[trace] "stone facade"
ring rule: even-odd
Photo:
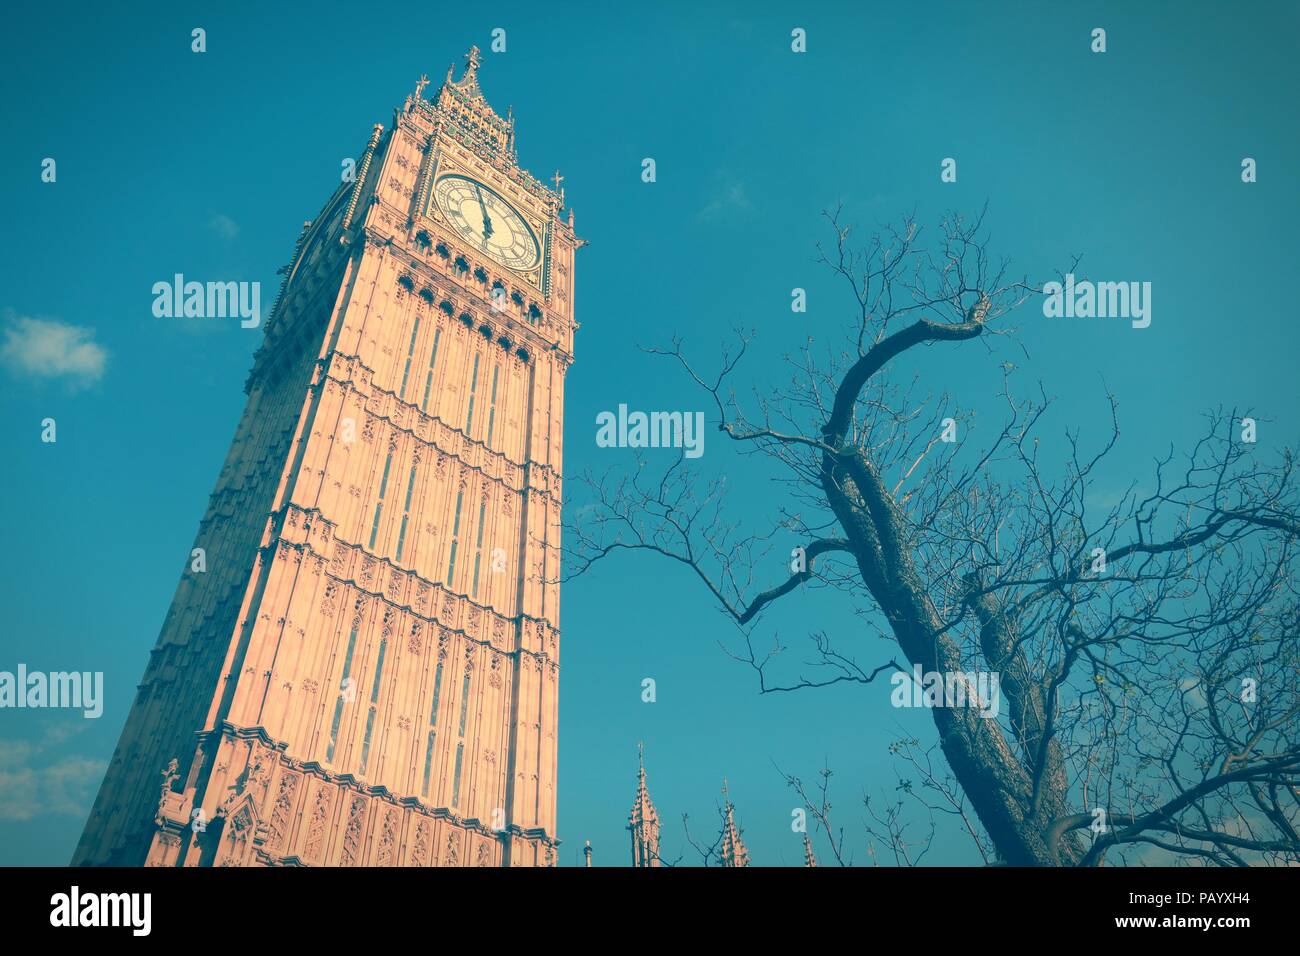
[[[184,571],[73,863],[131,865],[530,866],[555,864],[559,633],[559,556],[564,378],[573,356],[573,266],[578,240],[561,192],[545,187],[516,164],[513,117],[498,117],[478,90],[478,50],[471,50],[465,72],[427,102],[423,77],[388,129],[376,126],[349,182],[344,182],[301,236],[245,387],[249,400],[194,544],[206,550],[206,571]]]

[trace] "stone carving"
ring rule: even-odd
[[[307,861],[320,862],[322,844],[328,825],[333,802],[334,786],[322,783],[317,790],[304,853]]]
[[[417,823],[411,857],[411,861],[414,866],[424,867],[428,865],[429,841],[429,824],[422,819]]]
[[[396,834],[399,812],[394,808],[389,808],[384,817],[376,862],[376,866],[393,866],[396,846]]]
[[[349,810],[347,823],[343,839],[341,865],[346,866],[356,865],[358,852],[364,827],[366,815],[366,799],[358,795],[353,797]]]
[[[300,779],[297,774],[286,770],[281,777],[276,800],[273,806],[270,824],[270,833],[267,845],[273,851],[280,849],[290,822],[290,816],[295,800]]]
[[[248,841],[253,823],[252,813],[249,806],[246,802],[227,820],[223,835],[223,851],[220,866],[225,867],[241,866],[244,862],[248,847]]]
[[[263,796],[268,785],[271,768],[270,762],[266,760],[259,749],[254,752],[251,765],[247,771],[243,792],[253,793],[257,798]],[[261,794],[254,792],[261,790]]]
[[[168,794],[172,792],[175,781],[179,778],[178,765],[178,759],[172,758],[162,772],[163,782],[160,795],[159,806],[161,808]]]
[[[335,612],[335,599],[338,589],[336,584],[332,582],[326,586],[321,602],[320,609],[322,614],[328,617],[332,617]]]

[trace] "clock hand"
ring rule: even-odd
[[[476,185],[475,190],[483,217],[484,231],[484,240],[486,240],[492,235],[493,231],[490,219],[480,190]]]

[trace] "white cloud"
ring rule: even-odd
[[[713,220],[728,212],[750,212],[754,207],[746,192],[742,181],[720,177],[721,181],[717,192],[712,200],[699,212],[698,217],[701,221]]]
[[[226,240],[234,240],[238,235],[240,230],[238,224],[228,216],[220,213],[215,213],[210,220],[209,226],[217,235]]]
[[[24,821],[46,815],[84,816],[88,811],[98,785],[107,767],[106,762],[79,756],[66,756],[53,763],[38,767],[30,766],[30,759],[38,749],[23,741],[0,741],[0,821]]]
[[[0,349],[0,357],[11,369],[40,378],[65,378],[75,386],[91,385],[102,378],[107,363],[108,351],[93,341],[94,329],[72,325],[60,321],[18,316],[10,310],[5,310],[4,342]]]

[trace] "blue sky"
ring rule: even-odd
[[[1259,411],[1262,445],[1297,442],[1293,278],[1297,248],[1295,6],[1210,4],[819,4],[578,5],[393,3],[373,14],[349,3],[15,7],[0,38],[5,119],[0,174],[6,210],[0,289],[0,446],[4,453],[1,668],[104,671],[108,695],[99,721],[54,711],[0,711],[0,863],[66,863],[160,626],[243,404],[242,385],[261,335],[232,321],[184,322],[153,317],[151,285],[176,273],[261,281],[267,306],[303,221],[316,214],[376,122],[386,123],[423,71],[437,82],[473,42],[485,50],[480,84],[498,111],[514,106],[520,162],[544,181],[559,167],[585,248],[576,266],[577,362],[569,376],[565,463],[571,472],[631,465],[631,451],[595,447],[595,414],[612,408],[707,409],[668,364],[637,350],[681,334],[702,362],[717,354],[738,322],[759,335],[738,381],[764,388],[789,377],[781,358],[804,343],[839,344],[853,304],[814,254],[830,234],[819,212],[840,201],[862,234],[911,210],[932,226],[947,209],[974,213],[987,201],[993,249],[1030,275],[1045,276],[1079,253],[1089,276],[1153,283],[1153,325],[1139,332],[1120,322],[1050,323],[1029,306],[1020,321],[1025,386],[1041,382],[1058,400],[1051,425],[1096,435],[1107,425],[1102,382],[1119,396],[1124,436],[1109,469],[1116,489],[1149,472],[1151,457],[1198,434],[1203,410],[1220,403]],[[802,847],[789,825],[795,801],[775,767],[812,777],[825,759],[833,768],[837,813],[866,864],[860,794],[892,793],[895,768],[886,747],[899,736],[934,737],[925,712],[890,709],[887,686],[759,696],[751,673],[718,649],[736,634],[680,568],[630,556],[596,568],[563,591],[560,806],[561,862],[574,865],[589,838],[599,863],[624,864],[638,740],[643,740],[669,860],[686,851],[679,817],[689,812],[697,837],[712,828],[718,789],[725,774],[756,864],[799,863]],[[928,352],[906,368],[970,407],[992,408],[999,358],[976,349]],[[704,462],[734,478],[730,500],[760,525],[776,516],[784,492],[763,469],[745,466],[709,432]],[[846,605],[815,594],[795,595],[755,635],[863,630]],[[31,319],[94,331],[54,335],[58,375],[34,351]],[[942,831],[926,862],[974,862],[966,843]],[[808,313],[790,313],[791,288],[808,289]],[[940,183],[942,158],[958,159],[958,182]],[[1106,27],[1108,52],[1091,54],[1089,32]],[[507,52],[487,53],[494,27],[507,30]],[[792,28],[807,29],[808,53],[790,52]],[[1242,184],[1240,162],[1258,160],[1259,182]],[[58,443],[39,441],[44,417],[57,419]],[[190,52],[190,30],[207,30],[207,53]],[[656,159],[657,183],[641,182],[642,158]],[[41,182],[42,158],[57,160],[57,182]],[[642,678],[657,680],[657,702],[641,702]],[[864,660],[891,649],[862,637]]]

